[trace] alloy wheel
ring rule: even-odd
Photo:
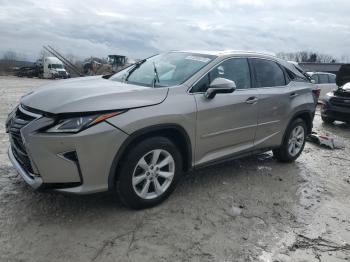
[[[289,138],[288,143],[288,150],[289,154],[293,157],[297,155],[301,150],[303,146],[305,137],[305,131],[302,125],[297,125],[292,131]]]
[[[138,161],[134,169],[132,180],[133,189],[140,198],[145,199],[153,199],[158,197],[162,195],[170,186],[175,174],[175,162],[173,156],[167,151],[163,149],[156,149],[147,153],[142,157]]]

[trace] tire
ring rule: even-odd
[[[302,119],[298,118],[291,122],[288,127],[285,134],[283,141],[280,148],[273,150],[273,153],[276,159],[281,162],[288,163],[295,161],[299,157],[302,152],[304,148],[306,139],[307,127],[305,123]],[[294,151],[293,149],[293,145],[294,143]]]
[[[142,209],[154,206],[164,201],[174,190],[182,172],[182,158],[178,149],[170,140],[164,137],[153,137],[145,140],[132,147],[122,159],[122,164],[117,176],[116,187],[120,199],[126,206],[135,209]],[[158,160],[153,161],[153,157]],[[169,164],[164,165],[165,162]]]
[[[321,117],[323,121],[324,122],[330,124],[332,124],[335,120],[328,117],[322,116]]]

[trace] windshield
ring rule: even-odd
[[[56,69],[62,69],[63,67],[63,65],[61,64],[51,64],[51,68]]]
[[[202,68],[215,58],[215,56],[180,52],[170,52],[151,57],[127,68],[117,73],[110,78],[110,80],[125,82],[138,85],[154,87],[163,87],[179,85],[183,83]]]

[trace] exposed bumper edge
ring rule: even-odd
[[[13,154],[11,146],[8,149],[8,155],[10,160],[14,167],[21,176],[25,181],[28,184],[35,189],[39,188],[43,183],[42,179],[39,177],[34,176],[36,175],[31,174],[23,169],[19,162],[16,159]]]

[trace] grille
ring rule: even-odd
[[[35,117],[26,114],[18,108],[17,109],[16,111],[13,115],[8,124],[8,131],[10,135],[10,140],[12,148],[13,153],[18,162],[20,163],[22,167],[28,171],[28,172],[33,173],[33,170],[24,144],[21,135],[20,130],[25,126],[35,119]]]
[[[335,106],[346,107],[350,108],[350,98],[347,99],[335,97],[330,99],[331,104]]]

